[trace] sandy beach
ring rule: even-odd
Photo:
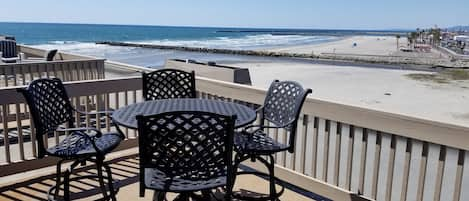
[[[318,54],[325,53],[348,54],[355,54],[378,55],[390,55],[397,51],[397,44],[396,37],[392,36],[354,36],[350,37],[346,37],[340,40],[332,42],[318,44],[293,46],[278,48],[274,48],[269,50],[275,51],[293,53],[309,53]],[[401,37],[399,40],[399,46],[407,46],[407,38]]]
[[[249,68],[253,85],[267,88],[273,79],[288,80],[295,80],[314,90],[312,97],[325,100],[363,107],[437,121],[469,126],[469,109],[465,106],[469,105],[469,97],[464,94],[469,94],[469,80],[450,81],[441,83],[429,80],[423,81],[410,78],[407,74],[435,74],[430,72],[407,70],[401,70],[398,64],[387,68],[368,66],[357,64],[336,64],[332,62],[316,63],[283,59],[270,59],[266,57],[257,59],[221,62],[217,64]],[[385,56],[389,54],[397,54],[395,37],[356,36],[337,41],[316,45],[293,46],[276,50],[292,52],[316,50],[326,52],[332,48],[336,48],[336,52],[341,52],[345,54],[381,54]],[[107,76],[120,76],[125,73],[108,69]],[[415,53],[414,56],[429,55],[434,53]],[[354,41],[358,43],[357,47],[351,47]],[[406,40],[401,38],[402,44]]]
[[[312,97],[320,99],[384,111],[412,116],[426,119],[463,125],[469,125],[469,95],[469,81],[452,81],[448,83],[438,83],[430,81],[418,81],[405,76],[412,73],[425,74],[433,74],[428,72],[390,69],[348,66],[286,62],[261,62],[257,63],[239,63],[230,65],[249,68],[253,85],[267,88],[273,79],[288,80],[295,80],[314,90]]]

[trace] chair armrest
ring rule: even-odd
[[[271,128],[277,129],[281,128],[285,128],[292,124],[295,120],[292,120],[286,123],[282,126],[275,126],[259,125],[249,125],[243,128],[243,130],[247,131],[245,130],[252,128],[258,128],[254,130],[256,131],[260,129]]]
[[[248,125],[250,126],[246,126],[244,129],[244,130],[252,128],[259,128],[257,129],[256,130],[260,129],[269,128],[283,128],[287,126],[273,126],[257,125]]]
[[[85,111],[76,110],[76,112],[77,112],[84,115],[90,115],[103,114],[109,117],[111,116],[114,111],[113,110],[105,111],[88,112]]]
[[[263,112],[264,106],[261,106],[259,107],[254,111],[257,113],[261,112],[262,110]]]
[[[102,132],[99,130],[93,127],[80,127],[78,128],[60,128],[56,129],[57,132],[61,132],[74,131],[92,131],[96,132],[96,135],[92,136],[89,137],[95,137],[93,136],[100,137],[102,136]],[[87,136],[89,136],[88,134]]]

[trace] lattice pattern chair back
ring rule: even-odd
[[[17,57],[17,52],[16,41],[12,40],[1,40],[0,43],[0,52],[2,52],[2,56],[1,54],[0,56],[4,58],[8,58]]]
[[[51,132],[54,132],[58,127],[60,125],[67,122],[71,126],[73,123],[73,109],[63,84],[60,79],[56,78],[51,79],[38,79],[31,82],[27,88],[20,90],[26,98],[26,101],[29,106],[36,129],[37,141],[38,141],[39,157],[43,157],[45,153],[45,149],[42,136]]]
[[[261,116],[261,124],[266,120],[280,127],[284,127],[290,131],[290,135],[289,144],[292,148],[295,143],[294,141],[296,133],[297,124],[301,109],[307,95],[313,91],[310,89],[304,89],[299,83],[292,81],[282,81],[274,80],[269,89],[265,98],[263,112]]]
[[[144,73],[142,77],[143,77],[143,95],[145,100],[171,99],[172,98],[196,98],[195,75],[194,71],[188,72],[183,71],[175,69],[162,69],[149,73]]]
[[[227,116],[211,113],[186,111],[188,112],[172,112],[148,116],[137,116],[139,128],[139,147],[140,163],[141,169],[146,168],[155,168],[171,177],[176,177],[191,180],[203,180],[227,175],[227,169],[230,169],[232,165],[232,157],[233,137],[235,116]]]

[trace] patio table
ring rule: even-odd
[[[141,114],[146,115],[177,111],[202,111],[215,113],[225,115],[238,115],[234,126],[237,128],[242,127],[253,122],[256,118],[256,112],[247,106],[236,103],[209,99],[196,99],[186,98],[184,99],[167,99],[148,101],[132,104],[118,109],[113,113],[112,118],[114,122],[122,126],[133,129],[137,129],[138,125],[137,124],[136,116]]]

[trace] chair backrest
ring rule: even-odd
[[[58,51],[57,49],[52,49],[54,50],[50,50],[46,52],[45,56],[45,60],[48,61],[53,61],[53,60],[55,56]]]
[[[1,40],[0,43],[0,52],[2,52],[2,53],[1,57],[6,58],[18,57],[17,56],[17,52],[16,41],[10,40]]]
[[[289,147],[290,145],[289,151],[293,151],[294,148],[297,124],[301,109],[306,97],[309,93],[313,93],[311,89],[304,89],[299,83],[292,81],[281,81],[275,80],[271,85],[268,91],[265,99],[263,108],[263,112],[261,116],[261,122],[267,121],[277,126],[285,127],[290,132]]]
[[[181,70],[173,69],[160,69],[162,70],[157,70],[150,73],[145,73],[142,75],[143,85],[143,95],[145,100],[171,99],[172,98],[196,98],[195,75],[194,71],[186,72]]]
[[[51,79],[38,79],[33,81],[25,88],[18,90],[23,94],[30,109],[36,130],[36,138],[38,142],[39,157],[43,157],[45,154],[45,148],[42,136],[54,132],[58,127],[59,125],[68,122],[70,126],[73,122],[73,109],[63,84],[60,79],[56,78]]]
[[[196,111],[181,111],[177,112],[171,112],[146,116],[137,116],[139,136],[139,146],[140,168],[155,168],[163,172],[170,177],[177,177],[193,180],[203,180],[223,176],[229,176],[226,171],[231,172],[232,166],[232,155],[234,124],[236,116],[228,116],[212,113]]]

